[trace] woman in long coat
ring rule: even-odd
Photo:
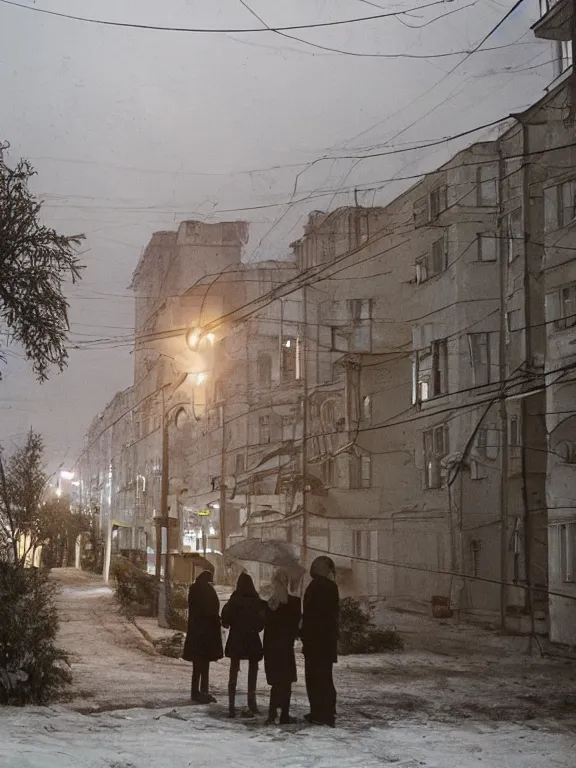
[[[188,627],[183,652],[183,658],[193,664],[191,692],[192,700],[199,703],[210,703],[215,701],[214,697],[209,694],[209,665],[211,661],[217,661],[223,657],[222,637],[219,614],[220,606],[217,594],[212,584],[213,576],[210,571],[203,571],[189,588],[188,601]]]
[[[237,682],[241,659],[249,661],[248,678],[248,717],[259,713],[256,700],[256,688],[259,662],[263,656],[263,649],[259,634],[264,629],[264,613],[265,603],[260,598],[255,588],[251,577],[246,573],[241,573],[236,588],[222,611],[222,625],[230,630],[226,644],[225,655],[231,659],[228,691],[229,695],[229,717],[235,717],[235,701]]]
[[[267,724],[275,723],[278,710],[280,710],[280,724],[288,724],[296,722],[289,714],[292,684],[297,681],[296,664],[294,650],[294,643],[298,636],[301,613],[301,598],[289,595],[289,574],[285,571],[280,570],[275,572],[272,580],[273,592],[266,606],[264,637],[264,662],[267,681],[271,688],[269,710]]]

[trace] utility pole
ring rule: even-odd
[[[221,463],[220,488],[220,507],[219,511],[220,525],[220,549],[223,555],[226,548],[226,538],[227,534],[226,529],[226,493],[227,489],[226,484],[226,439],[225,431],[226,427],[225,418],[225,405],[223,401],[221,407],[222,432]]]
[[[302,434],[302,475],[303,479],[302,512],[302,536],[301,557],[303,565],[306,569],[308,554],[308,494],[307,461],[308,417],[308,381],[307,358],[307,288],[304,284],[303,291],[303,323],[302,346],[302,387],[303,391]]]
[[[508,564],[508,426],[506,401],[507,358],[506,351],[507,329],[506,304],[506,288],[507,262],[501,251],[499,261],[499,355],[500,403],[499,411],[500,423],[500,522],[501,529],[500,544],[500,618],[502,630],[506,625],[506,616]],[[498,198],[500,206],[502,199],[502,181],[505,170],[505,163],[502,156],[501,148],[499,148]],[[500,217],[497,229],[498,243],[502,242],[503,230]]]

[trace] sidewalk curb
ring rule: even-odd
[[[144,628],[139,625],[135,619],[129,621],[138,631],[151,647],[155,655],[160,656],[161,654],[157,650],[154,644],[153,640],[151,636]]]

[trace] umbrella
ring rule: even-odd
[[[227,549],[224,554],[232,559],[257,562],[269,564],[278,567],[282,567],[300,574],[304,572],[289,544],[285,542],[276,540],[263,540],[252,538],[247,538],[237,542]]]

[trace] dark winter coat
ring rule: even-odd
[[[300,598],[289,595],[287,603],[279,605],[274,611],[267,604],[265,614],[264,647],[264,662],[267,681],[269,685],[283,684],[296,682],[297,676],[294,649],[294,643],[298,636],[301,613],[301,603]]]
[[[264,629],[264,618],[265,602],[259,598],[252,580],[248,574],[244,573],[239,577],[236,589],[222,611],[222,626],[230,629],[225,651],[226,656],[231,659],[260,661],[263,656],[263,649],[259,634]]]
[[[189,587],[188,601],[189,611],[187,632],[183,652],[183,658],[188,661],[202,660],[207,661],[216,661],[223,657],[222,635],[219,614],[220,603],[217,594],[211,583],[212,575],[209,571],[204,571],[197,578],[193,585]]]
[[[336,583],[328,577],[315,575],[304,593],[301,636],[303,645],[303,653],[307,660],[315,660],[337,662],[337,651],[339,628],[339,592]]]

